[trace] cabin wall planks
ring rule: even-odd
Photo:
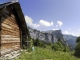
[[[10,53],[14,51],[17,51],[21,49],[20,45],[21,41],[20,38],[21,40],[20,32],[21,34],[20,29],[16,21],[16,19],[14,13],[11,9],[11,7],[6,7],[5,11],[8,13],[12,14],[10,15],[8,15],[4,12],[2,16],[1,23],[1,32],[0,30],[1,34],[0,33],[1,40],[0,38],[1,45],[0,49],[1,55],[2,56]]]
[[[13,2],[15,3],[11,2],[5,2],[7,3],[0,4],[0,60],[6,60],[8,57],[9,59],[17,57],[19,55],[20,55],[21,48],[24,48],[21,46],[26,45],[27,48],[29,46],[25,44],[27,43],[26,42],[28,41],[29,34],[29,30],[28,32],[27,26],[23,13],[19,2]]]

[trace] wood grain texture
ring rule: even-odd
[[[5,49],[12,48],[13,49],[17,47],[20,48],[20,43],[18,42],[14,42],[10,43],[2,43],[2,45],[1,50],[5,50]],[[6,47],[7,48],[5,48],[5,47]]]
[[[5,19],[4,14],[2,18],[1,29],[1,51],[0,49],[1,55],[9,53],[12,51],[19,50],[20,48],[20,40],[21,42],[20,37],[20,30],[15,18],[14,14],[10,14],[12,15],[6,18]],[[6,14],[5,13],[5,15],[6,15]]]

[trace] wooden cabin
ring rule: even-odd
[[[28,32],[27,27],[23,13],[21,9],[21,7],[19,3],[20,2],[13,1],[15,2],[9,2],[1,4],[0,5],[0,57],[5,58],[13,58],[19,55],[19,53],[22,47],[22,41],[25,40],[23,39],[28,40],[27,36],[28,38]]]

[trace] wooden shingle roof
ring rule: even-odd
[[[22,30],[22,35],[28,35],[29,33],[27,27],[27,26],[23,13],[19,2],[13,1],[15,2],[9,2],[1,4],[0,5],[0,9],[1,9],[7,6],[11,5],[13,8],[14,13],[15,12],[17,19],[17,21],[21,30]],[[1,16],[1,15],[0,14],[0,16]]]

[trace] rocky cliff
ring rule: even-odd
[[[68,45],[66,41],[64,41],[62,32],[60,31],[62,30],[54,30],[56,31],[52,30],[45,31],[41,31],[34,29],[33,29],[29,27],[28,27],[30,34],[31,38],[35,38],[34,39],[38,38],[38,39],[46,42],[50,42],[54,43],[58,41],[59,38],[61,40],[63,44]]]

